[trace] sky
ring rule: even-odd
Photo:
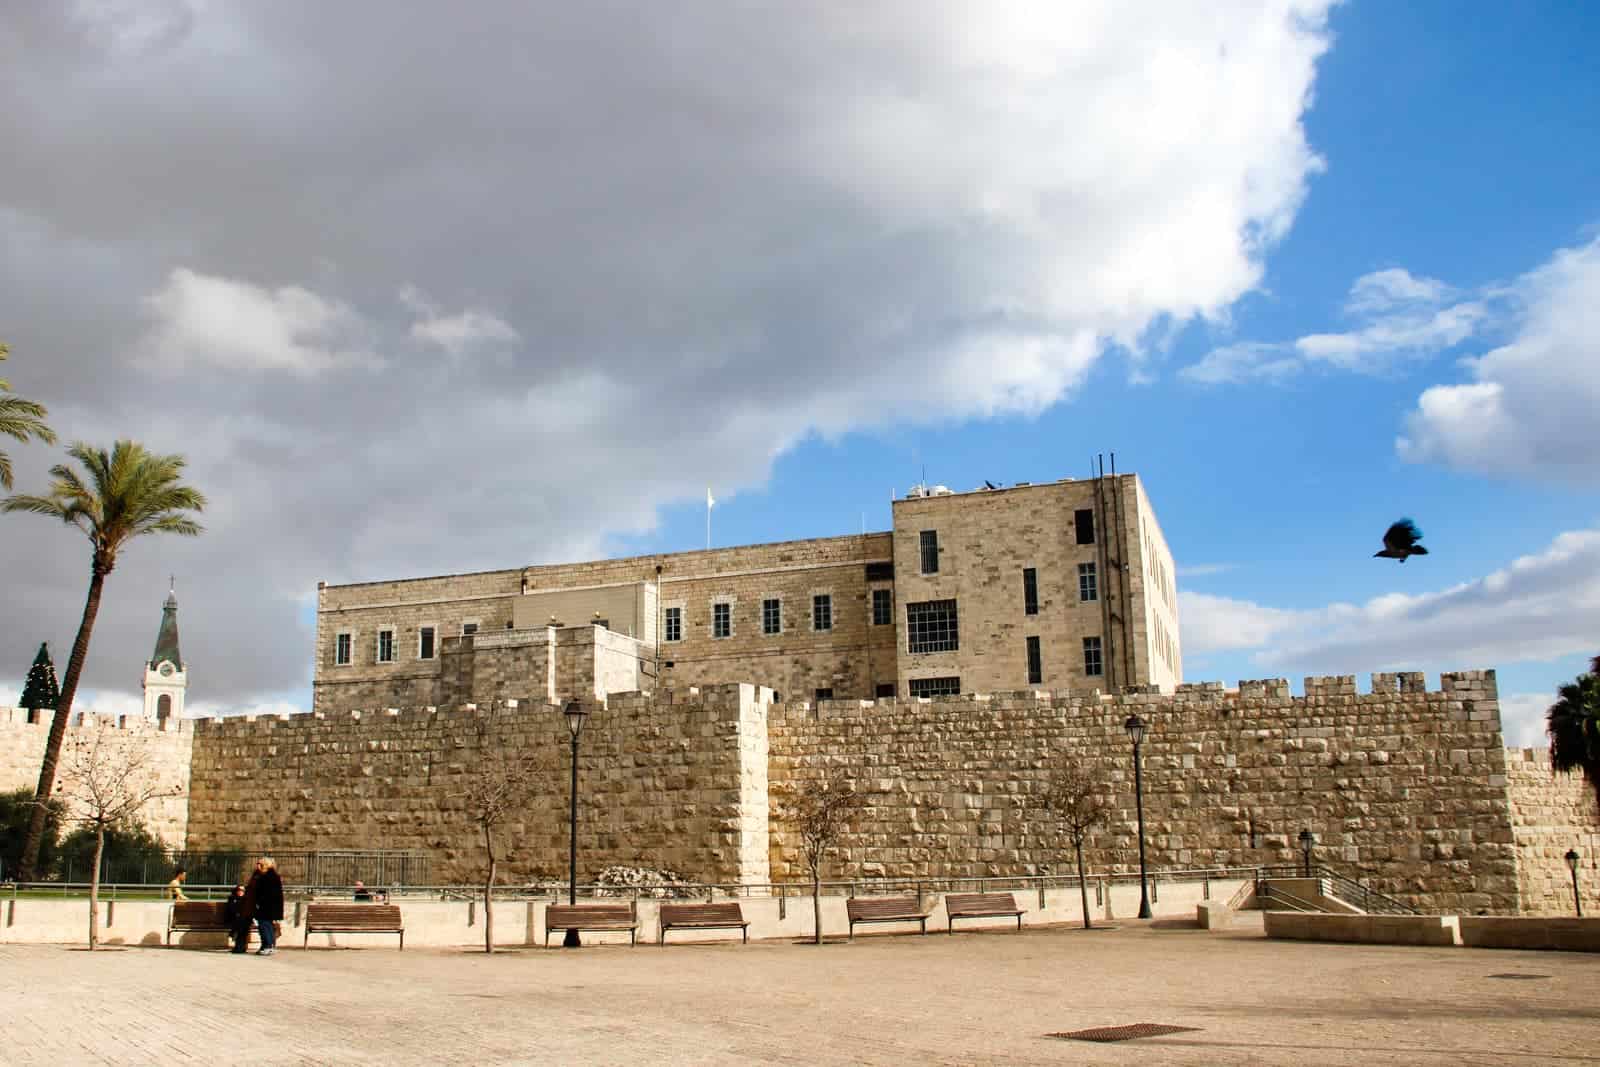
[[[1508,744],[1541,744],[1541,711],[1600,648],[1600,322],[1600,10],[1592,6],[1278,2],[553,4],[486,0],[461,9],[346,3],[104,0],[21,7],[0,24],[0,333],[14,390],[46,405],[62,441],[132,439],[188,458],[187,480],[209,497],[203,537],[136,540],[108,579],[78,707],[131,711],[173,575],[194,711],[308,708],[316,585],[704,547],[707,487],[719,546],[888,529],[891,499],[921,479],[958,488],[1086,475],[1097,453],[1142,477],[1177,562],[1185,679],[1200,681],[1402,670],[1498,669]],[[20,687],[40,640],[64,667],[87,589],[88,542],[41,517],[0,516],[0,694]],[[1431,554],[1401,564],[1372,558],[1390,521],[1414,517]],[[42,492],[60,447],[6,442],[22,492]]]

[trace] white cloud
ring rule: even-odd
[[[1520,309],[1510,342],[1464,364],[1474,380],[1463,384],[1433,386],[1422,393],[1396,444],[1398,455],[1411,462],[1434,462],[1488,474],[1523,477],[1588,486],[1600,484],[1600,348],[1600,238],[1580,247],[1561,250],[1546,264],[1519,279],[1508,292]]]
[[[1449,302],[1455,292],[1440,280],[1414,276],[1402,268],[1390,268],[1359,277],[1351,287],[1344,310],[1362,321],[1353,331],[1307,334],[1291,342],[1241,342],[1216,348],[1180,372],[1181,377],[1207,385],[1250,380],[1283,381],[1318,363],[1357,373],[1378,374],[1387,371],[1397,360],[1429,356],[1467,340],[1492,320],[1490,305],[1482,298]]]
[[[1546,712],[1555,701],[1556,695],[1553,691],[1546,693],[1528,693],[1502,694],[1499,699],[1503,735],[1508,747],[1537,748],[1548,748],[1549,740],[1546,731]]]
[[[1177,565],[1176,572],[1178,577],[1206,577],[1228,572],[1236,568],[1236,564],[1228,563],[1219,563],[1215,564],[1201,564]]]
[[[314,376],[339,366],[374,366],[380,362],[374,355],[350,344],[369,328],[352,309],[294,284],[273,289],[178,267],[170,273],[164,286],[144,301],[154,322],[142,345],[148,361],[177,370],[196,363],[245,372],[287,371],[302,376]]]
[[[409,286],[401,291],[401,302],[418,316],[408,331],[412,338],[442,348],[455,360],[474,350],[491,347],[503,348],[520,340],[518,332],[503,319],[485,310],[470,308],[452,315],[443,314],[414,287]]]
[[[1335,603],[1313,610],[1283,610],[1247,601],[1190,592],[1179,593],[1183,644],[1186,654],[1225,650],[1252,650],[1250,660],[1265,669],[1294,669],[1312,673],[1349,673],[1356,669],[1421,669],[1421,664],[1448,663],[1463,667],[1547,660],[1592,650],[1600,625],[1600,528],[1562,533],[1542,552],[1522,557],[1482,578],[1428,594],[1386,594],[1359,605]]]

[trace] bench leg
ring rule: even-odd
[[[748,927],[742,927],[741,931],[743,938],[743,943],[747,945],[748,943]]]
[[[403,951],[404,943],[404,932],[402,929],[399,933],[399,950]]]

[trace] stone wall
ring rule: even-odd
[[[434,853],[434,877],[447,883],[471,882],[483,876],[486,852],[461,795],[480,758],[475,723],[485,715],[496,715],[495,751],[532,760],[542,782],[537,797],[501,828],[502,876],[506,881],[567,877],[570,745],[560,706],[519,701],[515,708],[420,708],[201,721],[195,733],[189,836],[190,848],[297,849],[420,849]],[[746,802],[750,792],[764,789],[767,708],[772,693],[746,684],[666,693],[657,701],[636,693],[611,697],[608,705],[592,703],[579,745],[579,880],[612,863],[665,868],[702,881],[767,881],[767,830],[762,801]]]
[[[1552,771],[1548,750],[1510,749],[1507,753],[1509,793],[1524,913],[1566,915],[1573,914],[1572,874],[1563,857],[1568,850],[1576,850],[1581,858],[1577,877],[1585,915],[1600,915],[1600,800],[1580,774],[1557,774]]]
[[[1093,870],[1138,870],[1134,775],[1124,720],[1135,712],[1148,723],[1143,759],[1147,853],[1152,869],[1299,863],[1296,835],[1304,827],[1317,835],[1317,854],[1341,871],[1430,909],[1512,911],[1518,907],[1518,878],[1493,671],[1444,674],[1440,691],[1426,692],[1421,675],[1373,675],[1373,692],[1358,694],[1353,677],[1307,678],[1305,697],[1291,697],[1287,681],[1242,682],[1236,692],[1215,683],[1180,686],[1174,696],[1024,693],[912,701],[775,706],[770,721],[773,878],[802,878],[798,842],[780,810],[807,783],[849,779],[868,794],[869,805],[846,840],[835,870],[896,877],[1001,876],[1070,870],[1072,849],[1036,808],[1051,771],[1075,763],[1104,785],[1112,816],[1085,853]],[[1259,847],[1251,847],[1251,827],[1260,832]]]
[[[85,716],[79,724],[69,725],[53,796],[66,799],[75,787],[66,756],[73,736],[84,730],[122,730],[148,748],[150,773],[160,782],[188,787],[194,720],[169,719],[160,724],[138,717]],[[54,712],[40,712],[37,723],[28,723],[28,710],[19,708],[0,708],[0,792],[36,786]],[[189,799],[186,795],[150,801],[143,816],[143,823],[170,848],[182,847],[187,831]]]

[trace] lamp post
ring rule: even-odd
[[[1312,872],[1311,863],[1312,853],[1315,842],[1315,837],[1309,829],[1301,829],[1298,838],[1303,857],[1303,868],[1305,877],[1310,878]]]
[[[1579,855],[1575,849],[1569,849],[1565,854],[1564,858],[1571,874],[1573,889],[1574,905],[1577,917],[1582,917],[1581,899],[1579,893],[1578,872]]]
[[[576,858],[577,852],[577,812],[578,756],[579,739],[586,714],[585,710],[580,702],[575,699],[566,704],[564,715],[569,732],[571,752],[570,807],[569,892],[569,905],[575,905],[577,878]],[[562,947],[581,947],[578,929],[569,928],[566,932]]]
[[[1148,895],[1144,826],[1142,803],[1142,776],[1140,749],[1147,725],[1134,713],[1125,722],[1125,728],[1132,741],[1135,775],[1141,895],[1138,917],[1145,920],[1152,917]]]

